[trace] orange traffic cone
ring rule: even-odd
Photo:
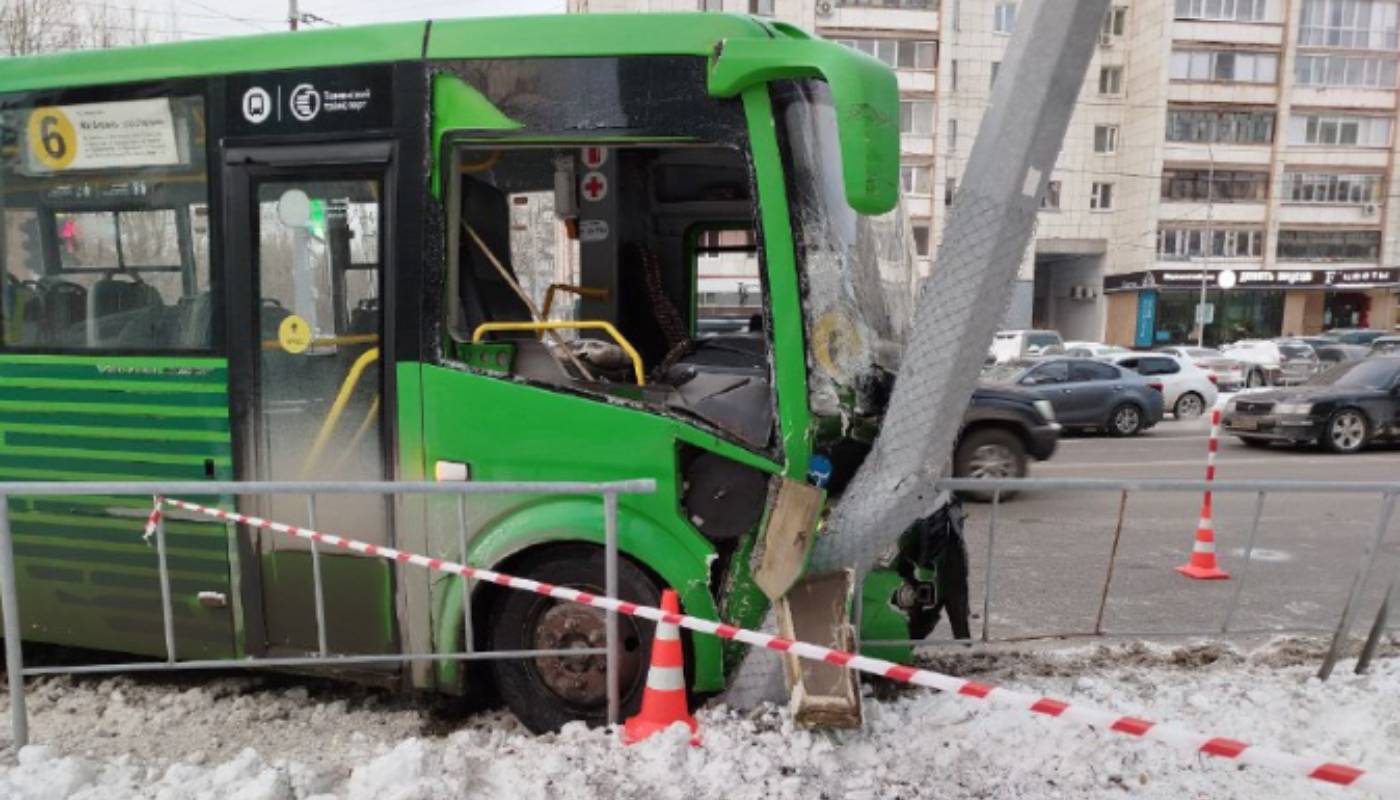
[[[1207,493],[1202,508],[1193,550],[1188,563],[1176,568],[1178,572],[1191,578],[1201,580],[1214,580],[1227,579],[1231,576],[1217,566],[1211,496]]]
[[[678,722],[683,722],[692,732],[691,745],[699,745],[698,724],[689,712],[684,672],[684,659],[678,625],[672,622],[658,622],[652,646],[651,660],[640,712],[624,722],[623,743],[634,744]],[[678,598],[673,590],[665,589],[662,596],[661,609],[668,614],[679,614]]]

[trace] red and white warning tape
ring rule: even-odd
[[[1132,737],[1158,741],[1178,748],[1247,764],[1252,764],[1325,782],[1387,793],[1400,793],[1400,776],[1374,772],[1323,759],[1299,756],[1226,738],[1212,737],[1182,728],[906,666],[879,659],[792,640],[711,621],[527,579],[380,546],[175,499],[155,496],[156,513],[166,504],[195,513],[244,524],[398,562],[412,564],[434,570],[658,622],[674,624],[699,632],[891,679],[1116,732]],[[160,514],[153,513],[148,522],[146,536],[151,534]]]

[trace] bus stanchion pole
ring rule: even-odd
[[[325,657],[328,653],[323,587],[320,553],[316,541],[310,541],[313,577],[314,605],[317,630],[318,651],[320,656]],[[317,529],[316,512],[316,494],[308,494],[307,502],[308,527],[313,530]]]
[[[28,744],[27,711],[23,675],[22,636],[20,624],[13,545],[8,514],[8,496],[0,494],[0,608],[3,612],[3,630],[5,646],[5,666],[8,679],[13,745],[16,752]]]
[[[167,555],[165,515],[161,514],[155,518],[155,532],[160,590],[162,607],[163,629],[167,663],[174,663],[176,659],[176,649],[173,622],[173,611]]]
[[[608,722],[615,725],[620,721],[620,682],[618,642],[618,619],[615,611],[609,610],[606,614],[606,659]],[[603,496],[605,532],[605,594],[610,599],[617,599],[618,587],[617,561],[618,557],[617,526],[618,498],[614,491],[606,491]]]
[[[461,583],[462,601],[464,652],[468,654],[474,653],[474,633],[472,616],[471,601],[470,579],[462,576]],[[465,490],[457,496],[458,534],[458,540],[461,563],[469,565],[468,548],[467,495]]]

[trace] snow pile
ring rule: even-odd
[[[41,681],[32,693],[34,745],[0,762],[0,797],[18,800],[222,799],[251,800],[433,800],[437,798],[886,798],[1085,798],[1123,794],[1141,798],[1345,797],[1357,793],[1026,714],[996,710],[967,699],[881,686],[867,706],[867,727],[859,732],[794,731],[785,713],[771,707],[746,716],[720,707],[700,712],[704,747],[691,748],[681,727],[629,749],[608,732],[572,725],[555,735],[534,737],[499,711],[448,724],[425,710],[357,690],[285,687],[287,679],[218,679],[193,689],[129,679]],[[1400,771],[1400,658],[1382,659],[1368,676],[1352,676],[1346,663],[1326,685],[1315,680],[1316,650],[1290,643],[1246,655],[1214,645],[1171,649],[1139,645],[1028,654],[944,657],[934,666],[1000,685],[1039,692],[1299,753],[1318,753],[1375,770]]]

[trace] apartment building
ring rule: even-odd
[[[1251,336],[1313,333],[1333,327],[1393,328],[1400,324],[1400,204],[1394,203],[1397,169],[1397,58],[1400,54],[1397,0],[1112,0],[1076,109],[1007,313],[1008,326],[1057,328],[1068,339],[1098,339],[1138,347],[1195,341],[1200,294],[1206,290],[1205,340],[1220,342]],[[762,0],[570,0],[570,11],[724,11],[777,17],[876,56],[896,69],[902,94],[903,184],[917,251],[925,258],[935,250],[1018,15],[1015,0]]]

